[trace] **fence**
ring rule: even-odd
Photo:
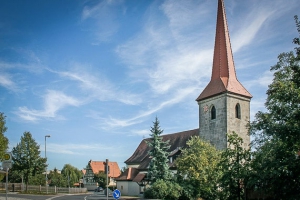
[[[61,187],[51,186],[45,187],[47,186],[42,186],[28,185],[27,190],[28,191],[44,193],[55,193],[53,194],[61,193],[68,193],[72,194],[79,193],[83,193],[87,192],[87,188],[75,188]],[[15,192],[20,192],[25,191],[26,187],[26,185],[21,183],[8,183],[8,191]],[[5,187],[6,183],[0,183],[0,190],[4,190],[7,188]]]

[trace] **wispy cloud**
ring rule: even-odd
[[[118,8],[120,5],[122,1],[118,1],[104,0],[105,1],[101,1],[97,4],[89,5],[85,5],[82,12],[81,17],[81,21],[83,26],[87,26],[89,31],[91,29],[94,35],[95,39],[94,43],[92,44],[97,45],[102,42],[106,42],[111,40],[111,36],[113,36],[117,31],[119,26],[118,22],[116,18],[116,12],[118,12]],[[92,20],[96,23],[92,25],[94,26],[90,26],[87,22],[88,20]]]
[[[287,13],[292,9],[296,7],[300,3],[296,0],[291,0],[288,5],[285,1],[277,0],[272,1],[272,5],[267,1],[254,0],[249,2],[247,7],[249,11],[245,12],[239,15],[241,19],[237,25],[231,24],[231,28],[233,25],[236,29],[233,31],[231,31],[232,35],[231,39],[234,53],[240,51],[244,47],[253,43],[254,42],[266,40],[272,37],[277,34],[272,32],[272,28],[267,26],[271,26],[271,24],[279,20],[283,15]],[[236,14],[240,12],[238,10]]]
[[[209,42],[208,38],[214,39],[211,34],[203,35],[198,34],[191,30],[197,27],[206,27],[205,22],[205,16],[208,12],[205,8],[207,1],[195,5],[192,2],[183,4],[179,1],[166,1],[156,10],[150,7],[145,16],[144,28],[132,38],[124,43],[117,46],[116,51],[124,64],[128,67],[130,76],[134,79],[136,78],[149,85],[148,101],[143,101],[149,109],[145,110],[140,110],[138,114],[130,118],[123,119],[112,117],[103,119],[108,128],[115,127],[124,127],[129,126],[143,122],[147,117],[161,110],[179,103],[185,100],[187,96],[198,91],[198,87],[204,87],[211,74],[211,67],[213,47],[213,42]],[[160,17],[159,19],[154,17],[157,13]],[[200,20],[190,20],[195,18]]]
[[[78,64],[73,64],[73,71],[54,71],[49,69],[49,71],[59,74],[61,76],[77,82],[79,83],[79,86],[82,90],[82,94],[87,96],[87,98],[91,101],[96,99],[100,101],[114,101],[121,102],[128,105],[136,105],[141,103],[141,99],[139,95],[130,93],[122,90],[118,88],[108,79],[104,76],[100,74],[95,72],[95,70],[91,70],[95,73],[88,72],[82,65]]]
[[[169,107],[178,103],[182,101],[189,95],[194,94],[197,88],[195,87],[189,87],[191,88],[187,88],[179,89],[171,96],[163,101],[158,101],[153,100],[154,102],[147,104],[151,107],[148,110],[142,111],[138,114],[137,115],[130,118],[123,119],[111,117],[102,119],[102,127],[103,129],[107,129],[125,127],[137,124],[143,122],[144,119],[149,116],[155,113],[164,108]]]
[[[49,152],[61,154],[84,155],[93,152],[101,150],[110,150],[114,147],[110,146],[106,146],[102,144],[65,144],[49,143],[48,141],[47,146],[47,152]],[[41,145],[41,149],[44,149],[43,145],[42,147]]]
[[[232,39],[233,51],[235,52],[239,51],[241,48],[251,43],[254,39],[257,34],[266,21],[266,20],[270,18],[275,11],[273,10],[268,10],[268,8],[264,8],[266,9],[261,9],[253,10],[244,20],[250,23],[244,23],[235,34],[234,33]]]
[[[12,77],[8,74],[3,73],[1,74],[0,75],[0,85],[10,91],[15,92],[19,90],[18,86],[17,85],[12,79]]]
[[[17,110],[17,115],[21,118],[28,121],[36,121],[43,118],[52,118],[59,117],[58,115],[57,117],[57,112],[67,106],[78,106],[82,104],[81,101],[67,95],[60,91],[48,90],[44,97],[43,96],[44,102],[44,107],[42,110],[30,109],[25,106],[26,107],[19,107],[18,112]]]
[[[192,27],[199,27],[199,29],[204,18],[201,16],[208,12],[204,10],[205,4],[203,3],[193,7],[193,4],[186,3],[182,8],[180,2],[174,1],[167,1],[157,10],[149,9],[145,18],[145,22],[144,29],[140,31],[137,35],[126,42],[120,45],[116,48],[116,52],[127,66],[130,66],[131,71],[130,74],[133,78],[143,76],[143,81],[147,82],[152,89],[152,92],[159,94],[167,94],[178,88],[189,87],[192,85],[199,84],[201,78],[210,76],[210,70],[205,69],[210,68],[212,57],[212,48],[207,41],[207,37],[211,37],[211,34],[203,35],[195,34],[195,32],[189,33]],[[158,12],[164,16],[158,19],[151,17]],[[196,22],[182,19],[182,17],[186,19],[192,19],[197,18],[202,19]],[[201,12],[192,12],[197,10]],[[187,22],[183,25],[183,21]]]
[[[255,78],[254,76],[253,79],[245,82],[245,85],[248,87],[246,88],[257,87],[259,86],[265,88],[263,89],[267,89],[269,84],[271,84],[273,79],[273,73],[268,70],[269,71],[266,71],[262,73]]]

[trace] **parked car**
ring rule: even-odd
[[[102,192],[103,190],[103,188],[101,187],[97,187],[95,190],[95,192]]]

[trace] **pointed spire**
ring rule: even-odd
[[[209,83],[203,91],[196,100],[197,101],[225,92],[229,92],[241,95],[247,97],[251,98],[252,96],[241,84],[237,79],[236,74],[233,57],[230,41],[229,33],[226,16],[224,4],[224,0],[218,0],[218,5],[217,20],[215,41],[213,62],[212,73],[211,79]]]

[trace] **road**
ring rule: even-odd
[[[81,194],[74,194],[76,195],[71,194],[67,194],[51,195],[35,195],[19,194],[9,193],[7,196],[8,197],[7,200],[104,200],[107,198],[106,197],[103,193],[99,193],[89,192],[91,193]],[[6,200],[6,195],[7,194],[0,193],[0,200]],[[112,197],[108,197],[109,200],[115,199]]]

